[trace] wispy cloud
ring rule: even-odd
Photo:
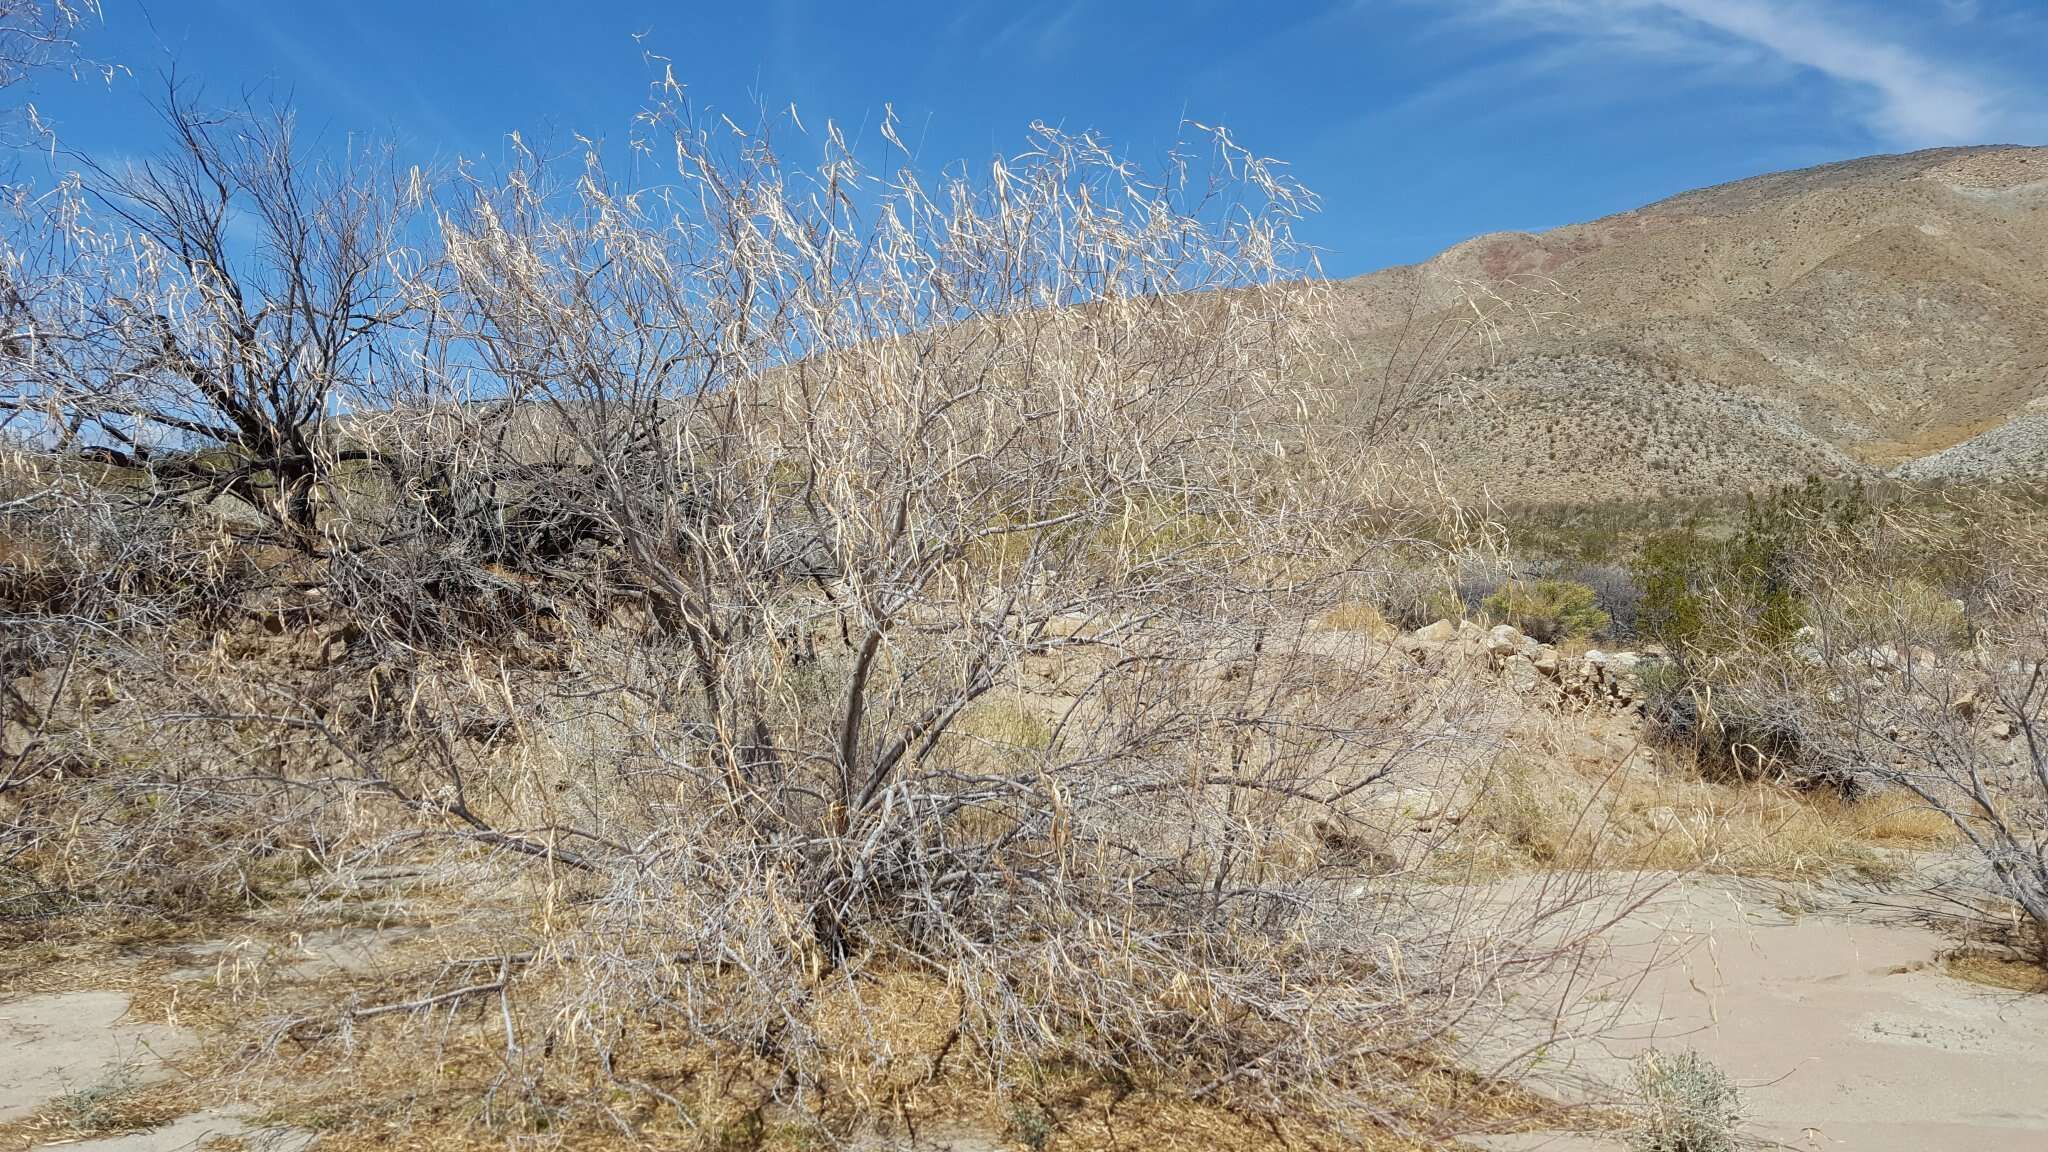
[[[1066,47],[1076,20],[1086,6],[1085,0],[1070,0],[1052,12],[1028,9],[1014,17],[990,38],[983,50],[984,55],[1021,50],[1041,62],[1053,58]]]
[[[2043,93],[1971,60],[1935,54],[1902,33],[1896,10],[1885,20],[1872,13],[1810,0],[1492,0],[1485,10],[1488,19],[1512,21],[1542,32],[1597,39],[1625,51],[1723,68],[1731,52],[1817,73],[1844,91],[1847,107],[1875,134],[1894,143],[1916,146],[1984,141],[2038,110]],[[1950,26],[1972,23],[1978,14],[1975,0],[1943,0]]]

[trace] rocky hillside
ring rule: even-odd
[[[1342,382],[1400,460],[1434,459],[1456,482],[1509,499],[1578,500],[1651,494],[1697,495],[1821,475],[1887,474],[1954,479],[2048,475],[2048,148],[1986,147],[1871,158],[1695,191],[1621,215],[1536,235],[1511,232],[1475,238],[1425,262],[1338,284],[1338,307],[1350,347],[1336,359]],[[1473,330],[1475,310],[1490,318],[1486,331]]]

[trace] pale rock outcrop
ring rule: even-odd
[[[1457,627],[1450,621],[1441,619],[1417,630],[1412,636],[1415,640],[1430,644],[1440,644],[1449,642],[1458,635]]]

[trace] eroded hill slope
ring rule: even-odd
[[[1501,233],[1468,241],[1423,264],[1389,270],[1337,285],[1339,315],[1350,347],[1340,359],[1366,410],[1393,411],[1391,450],[1411,460],[1427,455],[1459,481],[1515,499],[1583,499],[1651,493],[1694,494],[1796,479],[1808,474],[2024,475],[2040,467],[2037,400],[2048,398],[2048,148],[1988,147],[1881,157],[1768,176],[1684,194],[1631,212],[1538,235]],[[1494,321],[1490,339],[1463,330],[1476,308]]]

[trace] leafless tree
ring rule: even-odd
[[[1817,630],[1807,656],[1821,663],[1827,703],[1820,713],[1839,724],[1843,742],[1828,750],[1849,771],[1906,790],[1949,819],[1983,864],[1983,894],[2009,912],[2015,944],[2048,962],[2048,542],[2036,512],[2023,500],[1984,492],[1963,494],[1930,509],[1904,508],[1881,514],[1851,555],[1840,547],[1815,557]],[[1962,604],[1934,597],[1910,576],[1938,556],[1969,577],[1973,592],[1966,621]]]
[[[161,108],[171,146],[164,156],[117,169],[84,159],[83,178],[33,206],[10,250],[4,285],[8,332],[0,410],[57,451],[83,451],[142,476],[142,496],[155,503],[233,498],[256,514],[274,536],[302,549],[320,548],[323,489],[337,467],[375,454],[349,441],[338,423],[350,403],[372,389],[407,309],[393,280],[407,193],[375,152],[335,169],[299,155],[289,114],[248,110],[217,115],[203,111],[173,83]]]
[[[38,71],[66,65],[75,59],[77,30],[83,24],[100,16],[98,0],[0,0],[0,89],[18,85]]]

